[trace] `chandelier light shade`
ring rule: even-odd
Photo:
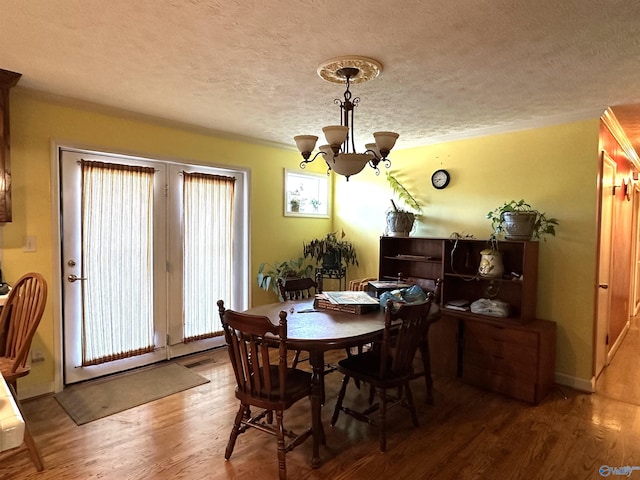
[[[350,88],[351,83],[361,83],[376,77],[381,72],[382,67],[380,63],[372,59],[364,57],[340,57],[325,62],[318,67],[318,74],[328,82],[346,84],[346,89],[342,99],[336,99],[335,103],[340,106],[340,125],[327,126],[322,129],[326,139],[327,144],[319,147],[319,151],[312,156],[318,137],[313,135],[299,135],[294,137],[297,147],[303,158],[300,167],[305,168],[306,164],[312,162],[321,154],[329,169],[328,174],[332,169],[335,173],[345,176],[348,182],[349,177],[358,173],[368,164],[379,174],[378,164],[383,160],[386,167],[390,167],[391,161],[387,158],[400,134],[385,131],[373,133],[375,143],[366,144],[364,153],[357,153],[355,147],[355,137],[353,129],[354,121],[354,110],[360,100],[359,96],[352,99]]]

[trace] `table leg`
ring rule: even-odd
[[[321,350],[320,352],[310,352],[309,360],[312,367],[311,394],[312,435],[313,437],[313,454],[311,464],[313,469],[320,467],[320,457],[319,452],[320,444],[324,445],[326,441],[321,419],[321,409],[324,402],[324,355]]]
[[[430,353],[429,346],[428,333],[428,329],[424,334],[419,346],[420,350],[423,364],[423,371],[425,379],[426,385],[426,403],[430,404],[434,404],[433,395],[433,382],[431,374]]]

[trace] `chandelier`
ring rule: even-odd
[[[304,169],[307,164],[312,162],[321,154],[329,169],[327,175],[332,169],[335,173],[345,176],[348,182],[349,177],[360,172],[368,164],[379,174],[378,165],[382,160],[388,169],[391,165],[391,161],[387,158],[399,135],[393,132],[373,132],[375,143],[366,144],[364,153],[357,153],[355,147],[354,120],[354,110],[360,101],[359,97],[352,98],[350,88],[351,84],[362,83],[378,76],[382,69],[381,63],[369,58],[352,56],[335,58],[321,64],[317,71],[320,76],[327,81],[347,85],[342,99],[333,100],[340,108],[340,125],[327,126],[322,129],[326,138],[327,144],[318,147],[318,152],[311,156],[319,137],[312,135],[301,135],[293,137],[303,158],[300,167]]]

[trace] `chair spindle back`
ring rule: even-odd
[[[270,401],[284,398],[286,389],[287,357],[286,341],[287,337],[287,315],[285,311],[281,311],[279,315],[279,325],[275,325],[265,316],[250,315],[226,309],[219,303],[219,311],[225,335],[229,355],[235,374],[238,390],[249,396]],[[272,364],[272,357],[277,351],[277,364]]]
[[[380,377],[400,377],[411,372],[414,357],[428,326],[428,318],[434,296],[430,291],[425,302],[411,305],[402,305],[394,313],[392,301],[387,302],[385,317],[385,328],[383,336],[380,366]]]
[[[4,336],[0,341],[2,349],[1,356],[13,359],[10,373],[15,373],[19,368],[24,368],[27,362],[32,340],[39,324],[44,310],[47,296],[47,285],[42,275],[38,273],[29,273],[20,278],[10,292],[0,315],[0,337]]]

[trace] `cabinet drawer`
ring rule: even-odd
[[[536,351],[528,348],[522,348],[517,352],[510,352],[519,355],[518,360],[513,360],[513,355],[505,355],[499,352],[491,353],[474,349],[465,349],[464,353],[463,368],[464,373],[468,368],[475,367],[531,382],[535,382],[537,377],[537,364],[538,366]],[[510,347],[506,350],[510,350],[514,347],[510,345],[500,344],[501,347]]]
[[[538,336],[537,332],[518,329],[508,326],[494,325],[471,320],[465,322],[465,338],[489,339],[538,349]]]
[[[474,337],[466,334],[464,341],[465,352],[472,351],[489,356],[505,359],[507,361],[522,364],[538,364],[538,352],[537,348],[519,345],[485,337]]]
[[[538,401],[536,394],[537,387],[536,383],[520,380],[469,365],[465,367],[463,374],[463,380],[470,384],[514,397],[532,403],[537,403]]]

